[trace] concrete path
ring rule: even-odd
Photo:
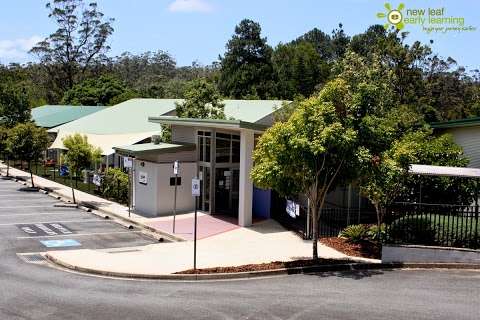
[[[275,261],[288,261],[311,257],[312,246],[311,241],[304,241],[291,232],[284,229],[276,222],[271,219],[258,223],[248,228],[240,228],[201,240],[197,241],[197,267],[202,268],[264,263]],[[50,257],[64,264],[105,273],[111,272],[141,276],[169,274],[193,268],[193,243],[189,241],[149,245],[134,249],[128,252],[110,253],[100,250],[81,250],[48,252]],[[348,259],[349,257],[329,247],[319,244],[319,256],[325,258]],[[378,260],[355,258],[350,258],[356,261],[369,262],[379,262]]]

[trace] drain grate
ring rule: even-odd
[[[41,263],[46,261],[45,257],[43,255],[39,254],[22,254],[17,256],[21,259],[28,263]]]

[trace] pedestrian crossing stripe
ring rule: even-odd
[[[40,242],[46,247],[51,248],[64,247],[68,247],[81,246],[81,243],[76,240],[72,239],[64,239],[62,240],[41,240]]]

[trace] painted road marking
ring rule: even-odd
[[[45,246],[49,248],[67,247],[80,246],[81,246],[80,242],[77,241],[73,239],[65,239],[63,240],[41,240],[40,242]]]
[[[107,221],[104,221],[91,219],[89,220],[69,220],[55,221],[55,223],[91,223],[95,222],[106,223],[111,223]],[[24,224],[41,224],[50,223],[52,222],[46,221],[44,222],[24,222]],[[17,225],[20,223],[16,222],[18,223],[6,223],[0,224],[0,226],[8,226]]]
[[[51,222],[53,223],[45,223],[23,224],[15,224],[19,229],[32,236],[40,237],[41,236],[49,236],[66,235],[70,235],[75,233],[63,225],[59,223]]]
[[[0,217],[10,217],[23,216],[36,215],[34,216],[41,215],[59,215],[68,214],[77,213],[76,211],[72,211],[70,212],[55,212],[37,213],[31,213],[13,214],[1,214],[0,212]]]
[[[75,237],[88,236],[105,235],[122,234],[131,233],[129,234],[138,233],[142,233],[142,231],[120,231],[116,232],[108,232],[92,233],[88,233],[80,234],[82,233],[74,234]],[[41,237],[42,238],[60,237],[65,236],[72,236],[70,235],[56,235],[54,236],[28,236],[18,237],[15,239],[32,239]]]

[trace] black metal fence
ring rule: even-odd
[[[480,237],[479,210],[478,206],[453,205],[441,204],[398,203],[388,209],[385,219],[385,243],[396,244],[411,244],[469,248],[476,249],[480,248]]]
[[[94,182],[94,172],[91,170],[82,172],[81,176],[76,176],[70,177],[70,172],[62,170],[61,166],[55,163],[56,162],[49,163],[42,160],[31,162],[31,170],[34,175],[71,187],[72,183],[75,189],[95,195],[124,204],[128,204],[128,191],[125,190],[126,186],[118,180],[108,184],[108,187],[104,182],[97,186]],[[17,168],[28,172],[28,162],[17,160],[9,160],[9,163],[12,168]],[[101,181],[105,181],[105,175],[100,173],[99,174]],[[4,163],[8,160],[3,159]],[[107,191],[106,188],[110,188]]]

